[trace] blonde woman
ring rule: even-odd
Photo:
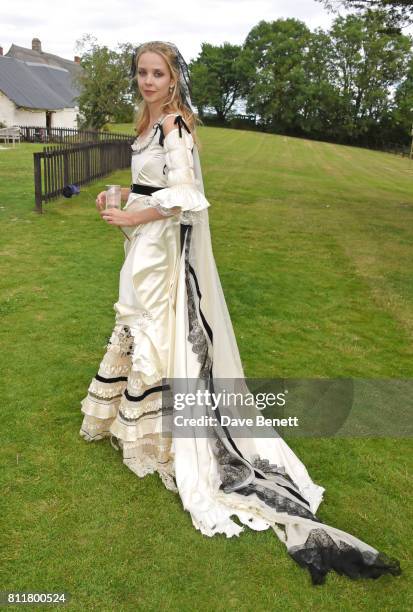
[[[125,208],[105,210],[105,192],[98,195],[96,204],[103,221],[122,228],[126,234],[124,263],[120,272],[119,299],[114,305],[116,320],[106,352],[82,402],[83,420],[80,433],[88,442],[108,437],[115,448],[122,451],[123,461],[139,478],[156,471],[167,488],[179,494],[184,509],[189,512],[194,526],[208,537],[224,532],[229,538],[245,530],[233,517],[254,530],[272,529],[286,547],[292,558],[310,572],[313,584],[323,583],[330,569],[354,578],[401,573],[399,563],[349,534],[320,522],[315,515],[325,489],[313,482],[302,462],[272,427],[239,426],[236,418],[224,425],[226,391],[232,391],[242,398],[252,396],[245,384],[240,356],[212,252],[208,215],[209,203],[205,196],[196,132],[197,119],[191,105],[188,68],[177,47],[172,43],[153,41],[137,47],[132,59],[131,77],[136,81],[140,103],[137,118],[137,138],[132,147],[132,185],[122,189]],[[253,424],[258,409],[255,405],[250,408],[231,406],[230,414],[234,417],[247,415]],[[176,416],[183,404],[185,417],[183,428]]]

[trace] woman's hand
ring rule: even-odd
[[[100,210],[99,214],[101,215],[102,219],[108,222],[109,224],[119,226],[133,226],[136,224],[133,217],[132,213],[127,211],[114,208],[110,208],[108,209]]]
[[[96,202],[96,207],[98,211],[105,209],[106,203],[106,191],[102,191],[97,195]]]

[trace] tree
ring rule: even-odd
[[[392,132],[395,105],[394,92],[406,73],[408,62],[412,56],[410,36],[390,34],[383,29],[384,13],[371,11],[362,15],[337,16],[329,32],[319,29],[311,33],[305,24],[295,19],[278,20],[270,23],[262,21],[250,31],[244,43],[252,55],[256,68],[256,75],[249,83],[249,92],[247,96],[247,111],[259,114],[264,125],[277,132],[359,144],[379,142],[384,132],[389,140]]]
[[[410,57],[410,61],[408,69],[404,78],[399,85],[396,91],[395,98],[394,121],[400,133],[400,139],[407,143],[410,139],[411,132],[413,121],[413,57]]]
[[[304,90],[304,101],[296,119],[297,130],[303,134],[322,139],[329,138],[336,138],[340,112],[340,94],[334,84],[333,46],[329,35],[320,28],[311,33],[305,59],[304,68],[306,79]]]
[[[201,119],[204,107],[213,107],[219,119],[223,120],[227,119],[237,99],[241,98],[246,93],[249,76],[253,74],[254,69],[248,52],[243,51],[242,47],[225,42],[220,47],[207,43],[202,43],[200,55],[190,63],[190,67],[192,82],[193,103],[197,106]]]
[[[247,112],[254,112],[260,115],[261,123],[281,132],[295,132],[301,123],[302,110],[306,100],[307,88],[306,62],[311,38],[311,33],[306,24],[298,20],[290,18],[277,20],[272,22],[260,21],[249,33],[243,45],[250,55],[255,69],[255,74],[248,84],[247,101]]]
[[[337,17],[333,24],[329,33],[333,48],[332,62],[334,67],[333,74],[333,82],[340,94],[341,102],[340,123],[344,134],[353,139],[361,138],[363,134],[373,134],[392,112],[394,101],[392,93],[405,74],[411,51],[411,38],[404,35],[390,34],[382,29],[385,17],[382,12],[369,12],[359,16],[350,14],[345,17]]]
[[[87,34],[77,41],[77,52],[81,57],[82,72],[77,79],[81,94],[77,97],[81,118],[80,128],[90,127],[98,130],[109,121],[125,121],[132,120],[133,114],[133,96],[129,79],[130,56],[132,51],[132,45],[128,43],[120,46],[118,51],[114,51],[105,46],[99,46],[95,37]]]
[[[336,13],[342,7],[350,10],[359,15],[369,11],[382,11],[385,16],[384,30],[389,34],[401,34],[401,29],[413,23],[413,0],[316,0],[323,4],[330,11]]]

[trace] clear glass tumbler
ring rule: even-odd
[[[106,191],[106,208],[116,208],[121,209],[121,185],[106,185],[107,190]]]

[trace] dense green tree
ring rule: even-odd
[[[395,136],[394,140],[398,140],[406,143],[411,140],[411,132],[413,125],[413,58],[411,57],[409,65],[404,78],[399,85],[396,91],[395,98],[395,107],[393,115],[394,130]]]
[[[382,11],[384,14],[384,25],[380,28],[390,34],[400,34],[403,28],[413,23],[413,0],[319,0],[329,11],[338,12],[341,7],[350,10],[352,13],[360,15],[369,11]]]
[[[303,106],[299,109],[296,121],[298,132],[318,138],[334,137],[340,112],[340,96],[333,82],[334,67],[332,62],[333,52],[331,38],[320,28],[311,33],[304,64],[304,69],[306,77],[304,88]]]
[[[332,73],[333,83],[340,95],[339,117],[342,138],[357,139],[378,129],[381,123],[386,121],[394,106],[394,95],[392,94],[405,73],[411,50],[411,40],[409,36],[390,34],[383,30],[383,14],[379,12],[374,13],[370,12],[359,16],[351,15],[337,17],[330,30],[329,34],[333,51],[332,60],[333,69]]]
[[[260,21],[249,33],[245,41],[244,46],[249,53],[255,66],[256,73],[253,82],[249,82],[249,90],[246,97],[247,101],[247,112],[258,113],[262,123],[270,128],[280,131],[295,131],[300,125],[302,112],[305,102],[307,77],[305,68],[311,37],[311,32],[303,22],[290,18],[277,20],[272,22]]]
[[[213,107],[219,120],[224,120],[229,117],[236,101],[243,97],[247,93],[249,77],[254,73],[254,68],[251,62],[250,54],[239,46],[225,42],[220,47],[207,43],[202,43],[200,55],[189,64],[193,85],[193,101],[199,110],[201,118],[205,107]]]
[[[81,56],[81,65],[83,70],[78,79],[81,92],[78,98],[80,114],[80,128],[88,127],[100,130],[108,121],[123,121],[132,120],[133,112],[133,96],[128,74],[130,65],[130,57],[132,50],[132,45],[128,43],[118,47],[120,51],[112,50],[105,46],[99,46],[95,38],[87,34],[77,41],[77,51]]]
[[[311,33],[305,24],[295,19],[278,20],[270,23],[262,21],[250,31],[244,44],[252,56],[256,67],[256,75],[250,82],[247,97],[247,111],[259,114],[262,123],[270,129],[279,132],[350,142],[365,142],[376,139],[383,125],[388,129],[395,106],[394,91],[403,78],[411,53],[411,37],[387,32],[383,27],[385,15],[381,12],[369,12],[362,15],[349,15],[336,18],[330,30],[326,33],[319,29]]]

